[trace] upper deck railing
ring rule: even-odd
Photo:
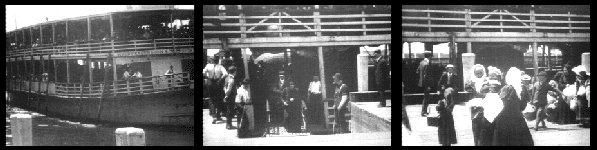
[[[221,23],[221,27],[237,27],[235,28],[223,28],[219,30],[210,30],[205,27],[218,27],[213,23],[207,23],[204,21],[203,25],[204,29],[203,34],[207,39],[206,35],[224,34],[228,34],[229,37],[242,37],[241,35],[260,33],[280,33],[285,36],[290,36],[290,33],[313,33],[307,35],[314,36],[318,35],[315,33],[328,32],[362,32],[358,35],[370,35],[374,32],[380,31],[391,32],[391,19],[378,19],[381,18],[391,18],[391,14],[354,14],[332,15],[322,15],[300,16],[291,16],[285,12],[275,12],[268,16],[247,16],[243,15],[235,16],[203,16],[203,19],[234,19],[239,20],[238,23]],[[255,31],[255,28],[259,26],[271,26],[269,25],[288,26],[301,26],[305,29],[285,29],[265,31]],[[277,20],[286,19],[293,19],[291,23],[279,21],[278,23],[263,23],[268,19],[273,19]],[[264,19],[256,23],[246,23],[248,19]],[[320,19],[339,19],[339,21],[329,22],[324,22]],[[322,26],[336,26],[337,28],[326,29],[326,27],[320,27]],[[303,21],[297,20],[297,18],[303,18]],[[351,19],[345,19],[347,18],[353,18]]]
[[[469,9],[463,10],[438,10],[402,9],[402,31],[427,32],[449,31],[486,32],[540,32],[563,33],[590,33],[590,15],[581,15],[568,13],[566,14],[544,14],[536,13],[532,10],[522,13],[512,13],[507,10],[501,10],[497,9],[492,12],[474,12]]]
[[[164,38],[162,39],[140,40],[120,41],[116,41],[112,40],[107,42],[91,43],[79,44],[75,43],[63,45],[51,46],[43,46],[21,49],[13,50],[9,50],[6,57],[15,57],[28,56],[35,55],[33,56],[46,55],[58,55],[81,54],[98,54],[105,53],[103,54],[124,52],[139,51],[153,50],[164,49],[190,49],[194,48],[194,38]]]

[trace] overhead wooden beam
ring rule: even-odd
[[[473,32],[469,33],[465,32],[455,32],[456,38],[465,38],[488,37],[507,37],[511,38],[522,37],[548,38],[556,37],[569,38],[590,38],[590,33],[554,33],[532,32]],[[451,35],[445,32],[402,32],[402,37],[448,37]]]
[[[520,37],[516,38],[508,37],[491,38],[487,37],[489,38],[458,38],[454,41],[459,42],[536,42],[590,42],[590,38],[568,38],[564,37],[552,38],[536,38]],[[409,42],[448,42],[451,40],[447,37],[404,37],[403,36],[402,41]]]

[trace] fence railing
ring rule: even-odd
[[[481,29],[500,29],[500,32],[504,32],[504,29],[528,29],[527,32],[532,32],[538,29],[551,31],[556,30],[566,30],[570,33],[577,32],[584,33],[588,33],[590,29],[590,15],[584,15],[572,14],[569,12],[566,14],[542,14],[536,13],[532,10],[527,13],[512,13],[506,10],[495,10],[492,12],[473,12],[468,9],[463,11],[445,10],[429,10],[407,9],[402,9],[402,29],[408,31],[410,27],[426,29],[430,32],[435,31],[439,28],[464,29],[469,31],[474,28]],[[472,15],[486,15],[482,18],[476,18]],[[498,18],[494,16],[499,16],[499,19],[486,19],[492,17]],[[520,22],[518,23],[511,23],[513,22]]]
[[[105,87],[103,82],[83,83],[70,83],[48,82],[31,82],[31,92],[40,93],[44,94],[47,90],[49,96],[50,95],[61,97],[68,97],[75,98],[73,97],[94,98],[100,98],[104,94],[108,96],[135,95],[142,95],[165,92],[185,88],[193,88],[194,80],[191,80],[189,73],[185,72],[181,73],[177,73],[171,76],[154,76],[138,78],[124,80],[110,81]],[[12,80],[8,83],[12,90],[29,91],[29,81],[19,80]]]
[[[368,20],[368,18],[377,18],[384,17],[391,18],[391,14],[359,14],[337,15],[323,15],[301,16],[291,16],[284,12],[275,12],[268,16],[203,16],[203,19],[238,19],[240,23],[221,23],[221,27],[241,27],[239,28],[226,28],[216,31],[203,30],[203,34],[238,34],[261,33],[294,33],[301,32],[305,33],[330,32],[353,32],[382,31],[391,31],[391,21],[379,21]],[[270,26],[268,25],[291,26],[304,26],[306,29],[284,29],[273,31],[254,31],[255,27],[260,26]],[[363,25],[355,28],[325,29],[319,28],[316,26],[345,26],[348,25]],[[279,23],[262,23],[269,19],[277,19],[279,20],[287,18],[292,19],[294,23],[282,23],[280,20]],[[246,19],[264,19],[257,23],[246,23]],[[343,21],[325,22],[320,19],[338,19]],[[388,25],[386,28],[372,28],[371,25]],[[203,23],[203,27],[217,27],[212,23]],[[304,22],[296,19],[298,18],[308,18],[305,20],[313,22]],[[355,18],[353,19],[344,19],[346,18]],[[316,34],[311,35],[316,37]],[[368,28],[367,25],[370,25]],[[392,19],[384,19],[388,20]]]
[[[7,57],[11,57],[30,56],[32,53],[34,56],[45,55],[57,55],[78,54],[82,54],[113,53],[135,51],[155,50],[162,49],[171,49],[194,48],[194,38],[165,38],[163,39],[140,40],[120,41],[111,41],[95,43],[75,44],[77,43],[63,45],[51,46],[43,46],[21,49],[8,50]]]

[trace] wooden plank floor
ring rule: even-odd
[[[586,128],[578,127],[577,124],[571,124],[559,125],[546,121],[546,125],[548,128],[544,130],[535,131],[530,129],[535,145],[536,146],[590,146],[590,128]],[[414,131],[421,139],[421,145],[428,146],[441,146],[438,142],[437,127],[433,127],[427,126],[426,117],[421,117],[420,115],[422,104],[416,105],[409,105],[406,107],[409,120]],[[458,143],[452,146],[474,146],[473,139],[472,126],[470,118],[470,112],[465,103],[460,103],[454,107],[454,116],[457,139]],[[437,113],[435,110],[436,104],[430,104],[432,111],[430,115]],[[528,127],[534,126],[535,122],[527,122]],[[407,130],[403,128],[403,131]]]

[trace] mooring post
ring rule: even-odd
[[[116,146],[145,146],[145,133],[142,128],[127,127],[125,128],[118,128],[115,130],[116,142]]]
[[[12,142],[13,146],[33,146],[32,141],[32,124],[31,115],[27,114],[14,114],[10,116],[11,124],[10,122],[11,126]]]

